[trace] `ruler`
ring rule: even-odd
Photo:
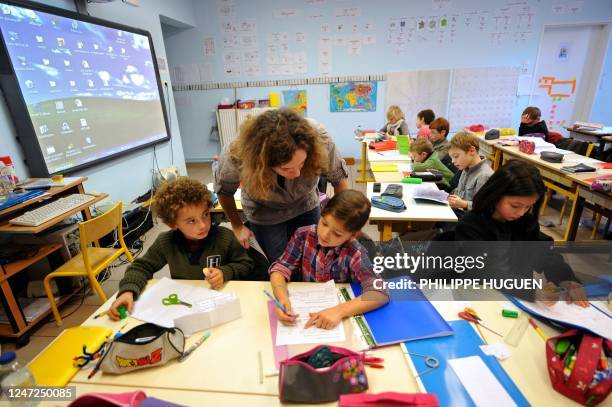
[[[523,337],[523,336],[529,325],[528,319],[524,313],[521,314],[512,327],[509,332],[504,339],[505,342],[510,345],[515,347],[518,346]]]

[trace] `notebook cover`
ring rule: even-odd
[[[422,391],[436,394],[441,406],[474,406],[473,402],[451,367],[447,362],[448,359],[454,359],[477,355],[481,357],[487,366],[518,406],[530,406],[528,402],[494,356],[486,356],[478,346],[485,344],[477,334],[468,321],[457,320],[449,322],[456,335],[406,342],[402,343],[402,349],[406,358],[412,369],[420,374],[417,380]],[[425,374],[422,374],[430,368],[426,366],[424,357],[410,356],[407,352],[436,357],[441,365]]]
[[[94,326],[76,326],[78,327],[67,328],[30,363],[29,367],[35,379],[37,385],[46,386],[65,386],[80,369],[73,365],[73,358],[81,356],[83,351],[83,345],[87,345],[87,352],[95,352],[112,334],[112,330],[106,327]]]
[[[389,290],[390,300],[386,305],[364,314],[365,320],[378,347],[407,341],[440,336],[453,335],[453,330],[432,305],[419,290]],[[357,298],[362,292],[360,283],[351,283],[351,289]],[[385,281],[394,281],[400,278],[387,280]]]

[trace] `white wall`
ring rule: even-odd
[[[362,46],[359,55],[350,55],[346,46],[334,46],[332,52],[333,75],[352,75],[375,74],[397,71],[500,66],[525,67],[528,74],[533,74],[540,40],[544,25],[612,21],[612,8],[609,0],[589,0],[582,2],[550,0],[485,0],[438,2],[409,0],[381,0],[374,2],[367,0],[310,2],[302,0],[235,0],[235,16],[221,19],[217,0],[195,1],[196,28],[172,34],[166,41],[170,65],[195,64],[208,64],[212,66],[213,82],[223,82],[310,77],[320,76],[319,61],[319,39],[323,37],[342,37],[365,36],[366,23],[372,23],[374,28],[369,32],[376,35],[376,44]],[[205,161],[218,153],[219,144],[208,139],[210,128],[216,124],[213,112],[223,96],[233,100],[233,90],[176,92],[180,124],[184,142],[186,161]],[[377,111],[372,113],[333,113],[329,112],[328,85],[298,86],[308,90],[308,115],[324,123],[330,130],[344,155],[359,157],[361,148],[354,142],[352,132],[357,125],[379,129],[385,122],[384,90],[386,85],[383,81],[378,87]],[[237,78],[225,75],[223,62],[224,50],[222,21],[238,22],[253,18],[257,26],[257,46],[261,70],[259,75],[250,77],[243,75]],[[304,32],[306,41],[299,43],[293,39],[289,41],[288,53],[306,52],[308,74],[283,76],[271,75],[267,59],[270,33],[285,32],[294,39],[296,32]],[[402,46],[396,44],[397,35],[389,36],[391,18],[404,19],[410,26],[422,19],[440,21],[444,18],[450,23],[443,28],[411,30],[409,42]],[[238,88],[238,98],[265,98],[270,91],[286,89]],[[529,96],[517,97],[512,123],[518,126],[521,112],[528,103]],[[206,58],[203,53],[204,37],[215,37],[216,55]],[[354,17],[336,17],[338,11],[346,8],[356,8],[358,12]],[[279,10],[296,10],[300,16],[282,18],[275,16]],[[558,4],[571,5],[584,4],[577,10],[552,8]],[[320,27],[329,23],[331,31],[325,35]],[[414,120],[416,112],[405,112],[408,120]],[[344,32],[337,32],[336,23],[344,23]],[[507,14],[511,17],[506,27],[504,18]],[[456,22],[453,30],[450,21],[454,18]],[[436,10],[436,4],[447,6]],[[465,24],[470,17],[470,25]]]
[[[103,4],[88,4],[88,11],[93,16],[149,31],[152,36],[155,52],[158,57],[166,58],[160,22],[160,14],[187,25],[195,25],[193,4],[192,0],[142,0],[139,7],[132,7],[120,1]],[[111,199],[130,201],[147,191],[151,186],[151,171],[153,167],[153,148],[148,148],[79,172],[75,175],[83,175],[89,178],[85,186],[86,190],[109,193]],[[0,153],[11,155],[15,164],[17,173],[21,177],[27,176],[27,169],[23,163],[23,158],[6,104],[2,101],[0,105]],[[180,131],[173,102],[169,114],[174,154],[174,163],[182,174],[186,174]],[[170,165],[172,160],[170,142],[156,146],[158,164],[161,168]],[[69,1],[47,0],[46,3],[71,9],[74,3]],[[171,100],[173,97],[169,76],[166,71],[161,73],[162,83],[167,81]]]

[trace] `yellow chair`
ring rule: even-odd
[[[44,287],[50,303],[58,327],[62,325],[62,320],[56,305],[50,284],[52,279],[59,277],[72,277],[79,276],[88,278],[91,287],[99,296],[104,303],[107,299],[97,279],[98,274],[104,270],[124,252],[131,263],[133,258],[124,241],[122,227],[122,203],[120,201],[105,213],[90,220],[79,223],[80,241],[80,253],[54,271],[48,274],[44,280]],[[90,244],[117,229],[117,235],[120,248],[103,248],[90,246]]]

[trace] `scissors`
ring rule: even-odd
[[[191,308],[192,306],[193,305],[180,300],[179,299],[176,293],[172,293],[167,297],[162,299],[162,304],[166,306],[175,305],[183,305]]]
[[[504,337],[501,334],[491,329],[484,325],[480,322],[480,318],[466,311],[458,312],[458,316],[462,319],[472,322],[478,326],[481,326],[491,332],[501,337]]]
[[[436,357],[432,356],[426,355],[410,352],[408,352],[408,354],[414,356],[423,357],[425,361],[425,365],[430,369],[425,370],[421,372],[417,372],[416,377],[423,376],[423,375],[433,370],[438,367],[439,367],[440,363],[438,359]]]

